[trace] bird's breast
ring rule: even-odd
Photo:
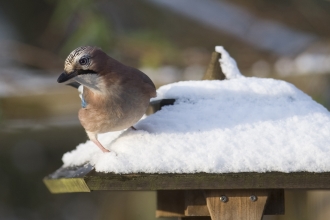
[[[89,90],[84,90],[84,99],[87,104],[87,106],[79,111],[79,118],[83,126],[87,131],[101,133],[112,131],[116,131],[125,129],[133,125],[142,117],[146,110],[149,104],[149,96],[144,95],[143,93],[133,89],[122,89],[119,87],[112,86],[114,87],[103,94],[96,94]]]

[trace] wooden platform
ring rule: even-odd
[[[306,172],[286,173],[275,172],[261,173],[237,173],[215,174],[206,173],[184,174],[150,174],[146,173],[130,174],[97,173],[91,165],[88,164],[78,167],[61,168],[43,179],[44,183],[52,193],[62,193],[83,192],[115,190],[132,190],[157,191],[157,206],[156,217],[177,217],[180,219],[198,220],[207,219],[261,219],[263,215],[275,215],[284,214],[285,201],[284,194],[284,189],[330,189],[330,173],[310,173]]]
[[[92,166],[88,164],[80,167],[61,168],[43,179],[44,183],[52,193],[89,192],[99,190],[176,190],[217,189],[330,189],[330,173],[310,173],[306,172],[286,173],[275,172],[259,173],[237,173],[215,174],[204,173],[188,174],[150,174],[146,173],[132,174],[99,173],[94,170]]]

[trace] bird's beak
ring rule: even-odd
[[[65,72],[62,73],[57,80],[58,84],[59,83],[65,82],[74,77],[77,76],[77,72],[75,71],[73,71],[69,73]]]

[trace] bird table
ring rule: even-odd
[[[127,174],[101,173],[96,172],[91,165],[86,165],[78,167],[60,168],[52,174],[44,178],[44,182],[48,188],[52,193],[60,193],[83,192],[114,190],[148,190],[157,191],[157,206],[156,217],[177,217],[180,219],[210,219],[214,220],[221,219],[248,219],[250,220],[261,219],[263,215],[277,215],[284,214],[284,189],[330,189],[330,173],[310,173],[306,172],[286,173],[275,172],[263,173],[237,173],[215,174],[204,173],[186,174],[151,174],[147,173]]]
[[[206,173],[182,174],[135,173],[127,174],[103,173],[96,172],[93,166],[87,164],[77,167],[73,167],[61,168],[44,178],[43,181],[51,193],[89,192],[93,191],[118,190],[130,190],[157,191],[157,204],[156,217],[176,217],[180,219],[198,220],[207,219],[217,220],[220,219],[244,219],[251,220],[262,219],[263,215],[279,215],[284,214],[284,189],[330,189],[330,173],[311,173],[307,172],[285,173],[277,172],[255,173],[226,173],[222,174]],[[225,78],[218,64],[219,53],[213,52],[210,64],[203,78],[208,80]],[[175,100],[171,99],[156,101],[151,104],[149,111],[154,112],[162,108],[162,106],[173,104]]]

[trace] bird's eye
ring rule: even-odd
[[[80,59],[79,58],[79,63],[80,65],[84,65],[88,64],[89,59],[85,57],[84,57]]]

